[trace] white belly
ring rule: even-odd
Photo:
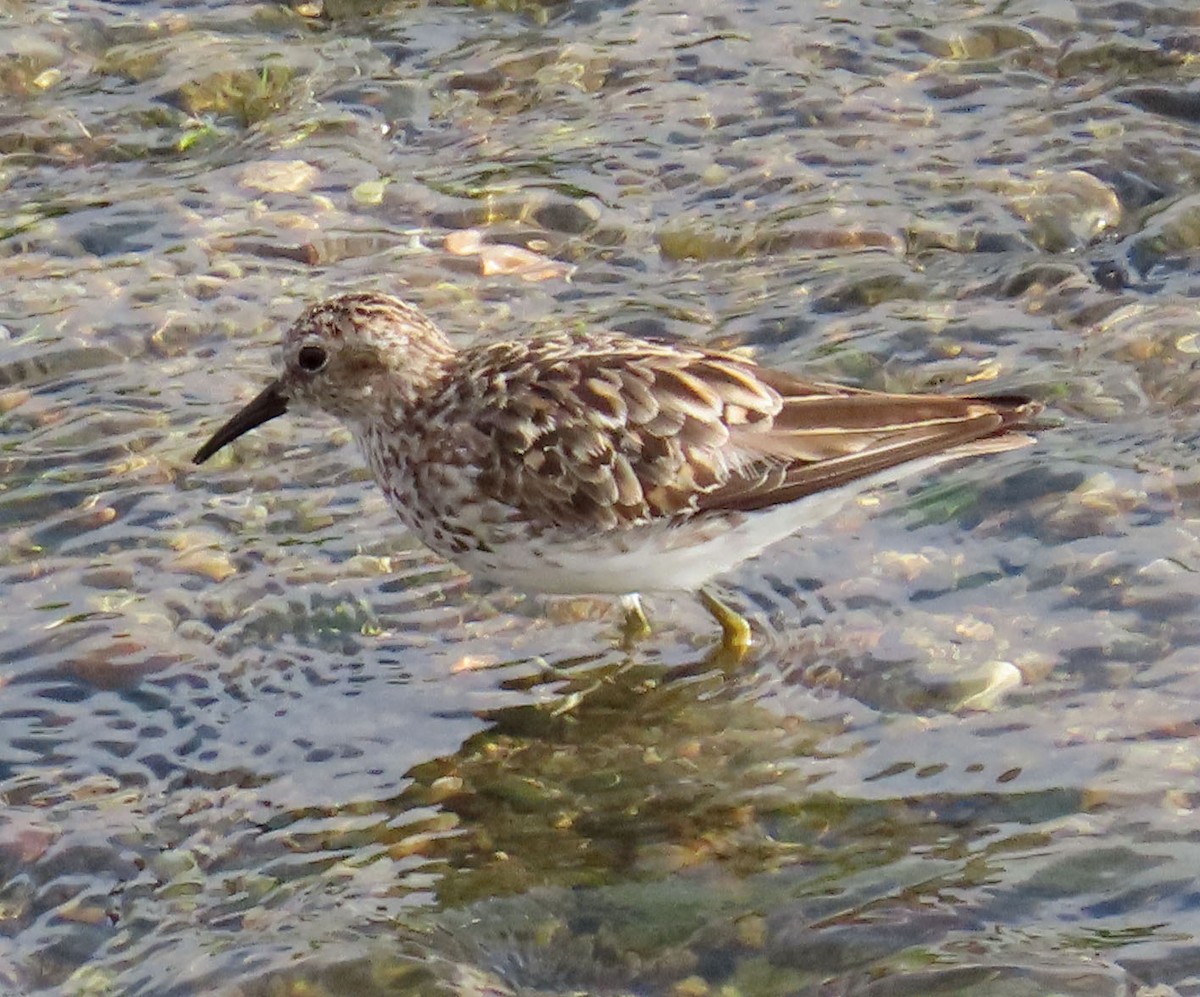
[[[711,580],[807,525],[820,521],[845,504],[847,496],[839,490],[763,511],[702,517],[674,526],[655,524],[589,537],[557,538],[551,535],[494,545],[492,550],[454,555],[458,564],[470,573],[520,590],[556,594],[626,594],[636,592],[695,591]]]

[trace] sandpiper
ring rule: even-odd
[[[725,646],[743,650],[751,639],[747,622],[706,588],[713,578],[837,508],[866,483],[886,481],[948,459],[1024,446],[1033,439],[1021,431],[1041,407],[1023,396],[979,397],[885,393],[809,381],[728,352],[604,331],[566,332],[457,349],[421,310],[388,294],[351,292],[309,307],[284,335],[281,375],[212,435],[193,457],[198,465],[243,433],[290,410],[320,411],[341,419],[357,441],[375,478],[404,524],[433,551],[471,573],[527,592],[621,595],[630,628],[645,628],[638,592],[696,591],[722,628]]]

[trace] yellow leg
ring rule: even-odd
[[[700,601],[719,624],[723,632],[722,649],[740,656],[751,647],[751,629],[746,619],[706,589],[701,589],[698,594]]]
[[[622,636],[623,643],[630,645],[650,635],[652,628],[641,604],[641,600],[637,593],[631,593],[621,596],[620,602],[625,614]]]

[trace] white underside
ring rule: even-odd
[[[861,481],[786,504],[757,512],[701,517],[673,526],[657,524],[584,538],[544,537],[499,545],[495,551],[454,555],[458,564],[472,574],[525,591],[553,594],[618,594],[697,590],[716,576],[757,555],[776,542],[839,511],[851,497],[865,490]],[[914,462],[870,478],[870,485],[884,484],[943,462],[950,454]]]
[[[713,577],[758,554],[772,544],[827,515],[845,503],[843,498],[822,514],[803,502],[763,512],[689,522],[680,526],[652,525],[595,538],[569,539],[540,538],[517,544],[505,544],[498,553],[474,552],[466,556],[457,555],[458,564],[473,574],[522,590],[554,594],[618,594],[699,589]]]

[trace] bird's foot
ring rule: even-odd
[[[741,658],[751,648],[752,638],[750,625],[743,616],[720,600],[707,589],[701,589],[698,594],[700,601],[721,627],[722,633],[721,651],[731,656],[736,660]]]
[[[652,631],[651,625],[643,609],[639,595],[635,593],[621,596],[620,601],[624,614],[624,618],[621,634],[621,646],[627,650],[650,635]]]

